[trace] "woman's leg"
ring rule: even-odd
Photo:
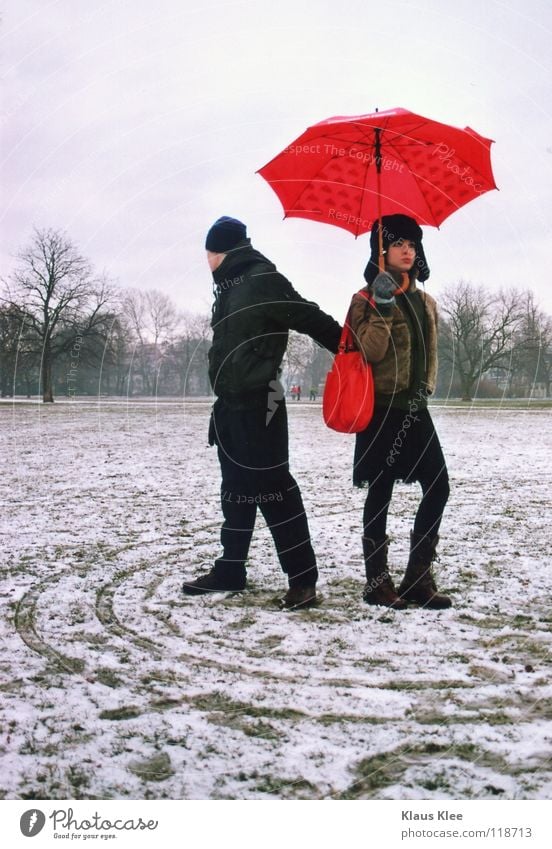
[[[394,484],[394,480],[380,474],[374,481],[369,482],[369,487],[367,497],[365,502],[363,518],[363,534],[365,538],[376,540],[381,540],[385,538],[388,511],[393,491]]]
[[[444,609],[451,606],[451,598],[438,592],[432,569],[432,563],[436,556],[439,529],[450,490],[446,464],[436,432],[433,430],[426,443],[423,454],[417,468],[417,477],[421,484],[423,495],[415,518],[414,527],[411,537],[410,554],[405,576],[399,588],[399,594],[408,601],[414,602],[431,609]]]
[[[380,605],[397,609],[404,609],[408,606],[398,595],[388,571],[387,557],[388,541],[386,534],[386,526],[388,510],[393,491],[394,479],[381,475],[375,480],[369,483],[369,489],[364,508],[362,545],[367,582],[364,589],[363,600],[369,604]]]
[[[423,536],[433,538],[437,536],[446,504],[450,493],[449,479],[446,464],[437,435],[435,432],[428,445],[427,454],[419,470],[418,476],[422,489],[423,496],[416,514],[414,525],[414,533]]]

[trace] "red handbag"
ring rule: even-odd
[[[374,407],[374,384],[371,364],[367,363],[362,352],[355,349],[350,320],[351,309],[349,309],[331,371],[327,375],[323,397],[323,416],[325,424],[330,428],[342,433],[356,433],[364,430],[372,418]],[[365,290],[361,290],[358,294],[370,300],[369,296]]]

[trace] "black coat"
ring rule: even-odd
[[[309,335],[322,346],[335,353],[340,339],[341,329],[338,323],[315,304],[304,299],[296,292],[289,281],[277,271],[276,266],[249,245],[231,251],[213,275],[215,286],[215,300],[212,313],[213,343],[209,353],[209,379],[216,395],[229,400],[268,390],[270,382],[277,378],[288,340],[288,333],[290,329]]]

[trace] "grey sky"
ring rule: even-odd
[[[274,260],[300,291],[342,319],[352,292],[361,286],[369,236],[356,240],[344,230],[296,219],[283,221],[280,202],[256,171],[311,124],[335,114],[359,114],[399,106],[459,126],[468,125],[496,141],[491,153],[498,192],[487,193],[446,220],[439,231],[426,227],[425,244],[432,275],[426,287],[435,293],[461,277],[489,286],[529,286],[537,292],[541,306],[552,313],[552,287],[548,275],[552,205],[551,56],[552,7],[547,0],[460,0],[456,2],[384,0],[195,2],[136,0],[9,0],[2,5],[2,159],[1,272],[4,277],[12,265],[11,255],[28,240],[33,225],[64,229],[100,271],[105,268],[121,285],[162,289],[183,309],[206,312],[211,302],[211,284],[203,248],[206,229],[222,213],[244,219],[256,246]]]

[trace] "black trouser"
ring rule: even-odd
[[[405,445],[405,451],[410,451],[408,466],[408,479],[420,482],[422,490],[422,499],[416,514],[413,529],[416,534],[432,537],[437,535],[450,491],[448,473],[445,460],[439,440],[427,411],[420,414],[420,425],[413,424],[412,432],[406,439],[410,438],[414,446]],[[368,483],[369,489],[365,504],[363,521],[365,537],[380,540],[386,536],[386,527],[388,511],[397,475],[393,473],[391,465],[383,464]]]
[[[221,530],[223,556],[217,560],[217,568],[223,568],[243,570],[248,554],[258,507],[263,515],[273,537],[281,567],[288,576],[290,586],[315,584],[318,576],[315,555],[311,544],[309,528],[299,488],[289,470],[287,416],[284,399],[280,400],[273,413],[267,410],[266,396],[264,403],[254,403],[247,409],[235,409],[220,399],[213,405],[212,434],[217,445],[222,474],[221,503],[224,520]]]

